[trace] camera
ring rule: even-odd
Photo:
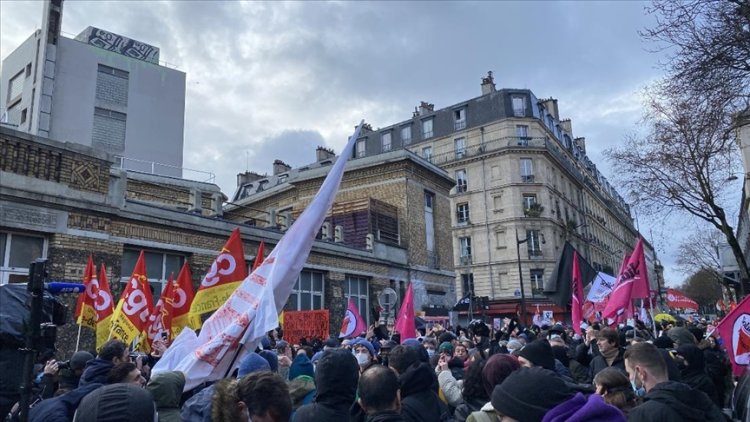
[[[57,365],[59,370],[66,369],[70,369],[70,360],[66,360],[68,361],[63,361],[57,362]]]
[[[139,356],[143,359],[147,356],[145,353],[137,352],[131,352],[129,355],[129,356],[134,362]]]

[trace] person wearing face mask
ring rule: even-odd
[[[430,360],[432,360],[436,353],[437,345],[435,340],[433,339],[425,339],[422,344],[425,349],[426,350]]]
[[[630,412],[628,420],[632,422],[664,422],[701,421],[720,422],[725,420],[720,410],[705,393],[692,389],[686,384],[669,380],[665,361],[656,347],[648,343],[640,343],[630,346],[624,356],[626,369],[633,389],[637,392],[642,389],[645,393],[642,404],[636,407]]]
[[[356,339],[352,344],[352,352],[357,360],[360,368],[360,373],[364,372],[367,369],[371,366],[376,363],[375,358],[375,350],[371,343],[365,339]]]

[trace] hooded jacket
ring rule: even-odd
[[[577,422],[594,421],[625,422],[626,418],[619,409],[604,402],[603,398],[597,394],[593,394],[586,397],[581,393],[577,393],[574,397],[558,405],[547,412],[541,422]]]
[[[705,370],[705,360],[703,352],[697,346],[690,344],[682,345],[677,349],[677,353],[683,357],[687,363],[687,366],[681,370],[682,382],[688,385],[692,388],[703,392],[718,406],[722,406],[717,393],[717,388],[708,376]]]
[[[109,372],[114,366],[112,361],[96,358],[89,361],[86,366],[79,382],[79,387],[92,383],[105,384],[107,383],[107,376]]]
[[[72,421],[76,410],[83,398],[91,392],[103,386],[103,384],[95,383],[90,383],[57,397],[43,400],[31,410],[29,417],[29,422],[68,422]]]
[[[155,401],[160,422],[181,422],[180,411],[180,401],[183,391],[185,383],[185,377],[183,373],[178,371],[160,373],[153,377],[145,388],[152,393]]]
[[[726,421],[721,412],[703,392],[691,389],[687,384],[671,381],[667,381],[657,385],[647,393],[644,399],[644,403],[636,407],[629,413],[628,418],[629,422],[645,422],[649,421],[668,422],[686,422],[690,421],[721,422]]]
[[[401,386],[401,413],[404,419],[408,422],[434,422],[445,420],[448,416],[448,408],[439,398],[437,394],[432,387],[435,382],[435,374],[428,364],[423,363],[416,366],[409,367],[404,373],[399,375],[399,382]]]
[[[394,411],[386,411],[378,413],[372,414],[367,416],[366,422],[406,422],[403,418],[398,412]]]
[[[333,349],[324,352],[317,365],[315,373],[316,396],[313,403],[302,406],[295,413],[293,421],[298,422],[344,422],[350,420],[349,411],[355,399],[359,374],[359,365],[351,352],[343,349]]]

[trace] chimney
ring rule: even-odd
[[[424,101],[421,101],[419,108],[419,115],[422,116],[429,113],[434,112],[434,104],[431,104]]]
[[[572,124],[571,119],[567,118],[560,121],[560,124],[563,130],[567,132],[568,134],[572,135],[573,131],[572,130]]]
[[[492,71],[488,71],[487,76],[482,78],[481,89],[482,95],[486,95],[497,91],[495,85]]]
[[[273,175],[278,175],[286,172],[290,170],[291,170],[291,166],[290,166],[284,162],[278,159],[273,162]]]
[[[373,132],[373,131],[372,127],[370,123],[365,123],[362,125],[361,134],[363,134]]]
[[[322,146],[318,146],[316,150],[316,161],[319,162],[330,159],[334,158],[335,156],[333,149],[329,149]]]
[[[548,98],[550,99],[542,100],[542,102],[546,110],[553,116],[555,120],[559,120],[558,102],[557,99],[552,98]]]
[[[244,185],[266,177],[255,172],[249,171],[245,171],[247,172],[237,174],[237,186],[240,187]]]
[[[583,153],[586,154],[586,144],[585,137],[579,137],[574,139],[575,143],[576,142]]]

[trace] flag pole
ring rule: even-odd
[[[82,328],[81,324],[79,324],[77,336],[75,351],[77,352],[79,351],[79,347],[81,332],[81,328]]]

